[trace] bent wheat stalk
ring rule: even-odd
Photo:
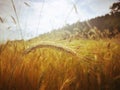
[[[52,44],[41,44],[34,46],[25,50],[23,53],[23,55],[27,55],[28,54],[32,51],[40,48],[51,48],[56,49],[62,51],[63,51],[77,57],[79,57],[79,56],[75,51],[71,49],[60,45]]]

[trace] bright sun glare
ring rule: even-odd
[[[38,34],[48,32],[53,29],[62,27],[64,25],[67,23],[71,24],[72,23],[77,21],[78,19],[79,21],[79,18],[75,11],[74,11],[72,2],[70,2],[66,0],[61,0],[57,1],[57,0],[51,3],[39,2],[40,3],[36,2],[32,3],[32,5],[31,9],[27,10],[27,14],[28,12],[27,16],[29,17],[26,17],[26,15],[22,15],[24,16],[22,17],[27,19],[24,19],[24,22],[28,21],[26,22],[28,22],[27,25],[28,29],[33,31],[32,34],[34,31],[34,34]]]

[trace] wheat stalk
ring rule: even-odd
[[[17,23],[14,17],[12,15],[11,17],[15,25]]]
[[[12,6],[14,10],[16,17],[19,29],[20,29],[21,39],[23,39],[22,29],[21,28],[18,15],[17,16],[17,11],[13,0],[11,0],[12,4]],[[15,21],[14,17],[12,17],[11,15],[11,17],[15,23]],[[25,43],[23,41],[24,49],[25,47]]]
[[[34,46],[25,50],[23,53],[23,55],[27,55],[28,54],[32,51],[40,48],[53,48],[58,50],[63,51],[77,57],[79,57],[79,55],[73,50],[69,48],[62,46],[54,44],[40,44],[35,46]]]
[[[4,23],[4,21],[0,15],[0,22],[3,23]]]

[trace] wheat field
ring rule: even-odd
[[[32,39],[26,41],[22,40],[8,41],[4,44],[0,44],[0,90],[120,90],[120,33],[119,18],[120,4],[118,4],[117,9],[115,4],[112,5],[115,6],[115,10],[113,9],[114,12],[110,14],[112,15],[107,14],[103,16],[97,18],[82,22],[77,22],[72,25],[67,24],[62,28],[56,29],[50,32],[42,34],[39,36]],[[14,0],[10,0],[12,9],[11,12],[13,11],[14,15],[6,15],[3,19],[3,16],[0,16],[0,24],[2,25],[7,24],[8,18],[11,18],[12,22],[16,27],[16,29],[20,35],[21,39],[24,39],[24,33],[21,28],[28,28],[27,24],[29,21],[25,20],[25,27],[21,27],[20,18],[21,18],[18,12],[19,10],[23,14],[22,9],[16,8],[16,4]],[[31,4],[23,0],[21,6],[21,8],[23,3],[27,8],[31,8],[31,12],[33,9]],[[76,4],[73,3],[73,11],[75,8],[75,13],[79,16],[77,9]],[[5,27],[5,30],[12,30],[13,26]],[[39,21],[38,26],[38,31],[40,26],[42,26]],[[43,12],[41,8],[40,13]],[[68,13],[67,19],[70,14]],[[118,8],[118,10],[115,14],[115,12]],[[29,14],[27,11],[25,14]],[[50,27],[47,24],[46,27]],[[33,21],[32,25],[35,23]],[[43,9],[44,3],[42,7]],[[67,21],[65,18],[65,22]],[[32,34],[35,29],[33,30]],[[39,15],[42,16],[42,14]],[[5,20],[6,17],[6,22]]]
[[[120,86],[120,67],[119,69],[120,63],[120,44],[118,40],[118,39],[95,40],[81,39],[79,40],[73,40],[70,42],[65,40],[59,41],[54,42],[54,44],[51,42],[44,43],[41,41],[38,43],[34,44],[29,41],[8,41],[6,44],[0,46],[0,90],[119,90]],[[25,42],[24,43],[26,47],[23,46],[23,42]]]

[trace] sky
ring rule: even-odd
[[[21,35],[23,39],[29,39],[43,33],[50,32],[51,30],[59,28],[65,26],[66,24],[70,24],[74,23],[78,21],[82,21],[90,19],[98,16],[105,15],[105,14],[110,12],[110,11],[109,7],[113,4],[111,3],[115,2],[119,0],[13,0],[14,2],[16,10],[17,16],[16,15],[14,10],[13,5],[11,2],[12,0],[0,0],[0,18],[2,18],[4,22],[0,22],[0,42],[2,42],[8,40],[12,40],[21,39]],[[18,20],[17,18],[18,16]],[[19,21],[19,25],[18,23]]]

